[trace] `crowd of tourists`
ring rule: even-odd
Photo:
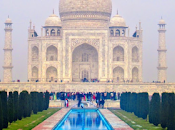
[[[90,101],[98,99],[111,100],[120,100],[121,93],[111,92],[93,92],[95,93],[89,92],[60,92],[54,93],[56,92],[51,92],[50,95],[50,100],[65,100],[66,98],[70,100],[78,100],[79,97],[78,97],[81,93],[82,97],[82,100],[86,101]]]
[[[65,102],[65,107],[68,107],[69,105],[69,100],[77,100],[78,102],[78,107],[84,108],[82,107],[84,107],[82,103],[80,102],[85,101],[95,101],[97,105],[97,107],[100,107],[100,105],[103,109],[105,102],[105,100],[120,100],[121,94],[122,93],[110,92],[93,92],[95,93],[89,92],[60,92],[54,93],[56,92],[51,92],[50,95],[50,100],[64,100]]]

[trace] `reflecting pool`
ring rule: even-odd
[[[68,112],[68,113],[64,118],[54,129],[55,130],[112,130],[111,126],[108,124],[103,116],[99,111],[99,110],[79,109],[73,109]]]

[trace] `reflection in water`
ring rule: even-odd
[[[102,120],[100,116],[97,112],[93,111],[92,112],[86,111],[75,111],[71,112],[69,116],[67,118],[62,124],[61,127],[54,129],[57,130],[108,130],[106,126]]]

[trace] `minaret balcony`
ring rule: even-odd
[[[161,66],[157,67],[158,70],[167,70],[168,67],[159,67]]]
[[[8,66],[6,65],[2,67],[5,68],[3,69],[8,68],[10,69],[14,67],[12,66]]]
[[[162,52],[166,52],[168,50],[166,49],[159,49],[156,51]]]
[[[2,50],[8,50],[12,51],[14,49],[12,48],[5,48]]]

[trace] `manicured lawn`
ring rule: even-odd
[[[138,117],[133,114],[135,113],[129,113],[122,110],[111,110],[114,114],[118,116],[119,118],[125,122],[131,127],[135,130],[166,130],[162,128],[161,128],[160,124],[158,127],[153,125],[154,124],[150,124],[148,121],[141,119],[143,118],[138,118]]]
[[[24,130],[30,130],[42,122],[49,117],[55,113],[59,110],[61,109],[55,108],[50,108],[47,110],[42,111],[44,112],[38,112],[38,114],[34,115],[36,114],[31,115],[31,117],[24,118],[21,120],[17,120],[19,121],[13,122],[10,126],[10,123],[7,129],[2,129],[5,130],[19,130],[17,129]]]

